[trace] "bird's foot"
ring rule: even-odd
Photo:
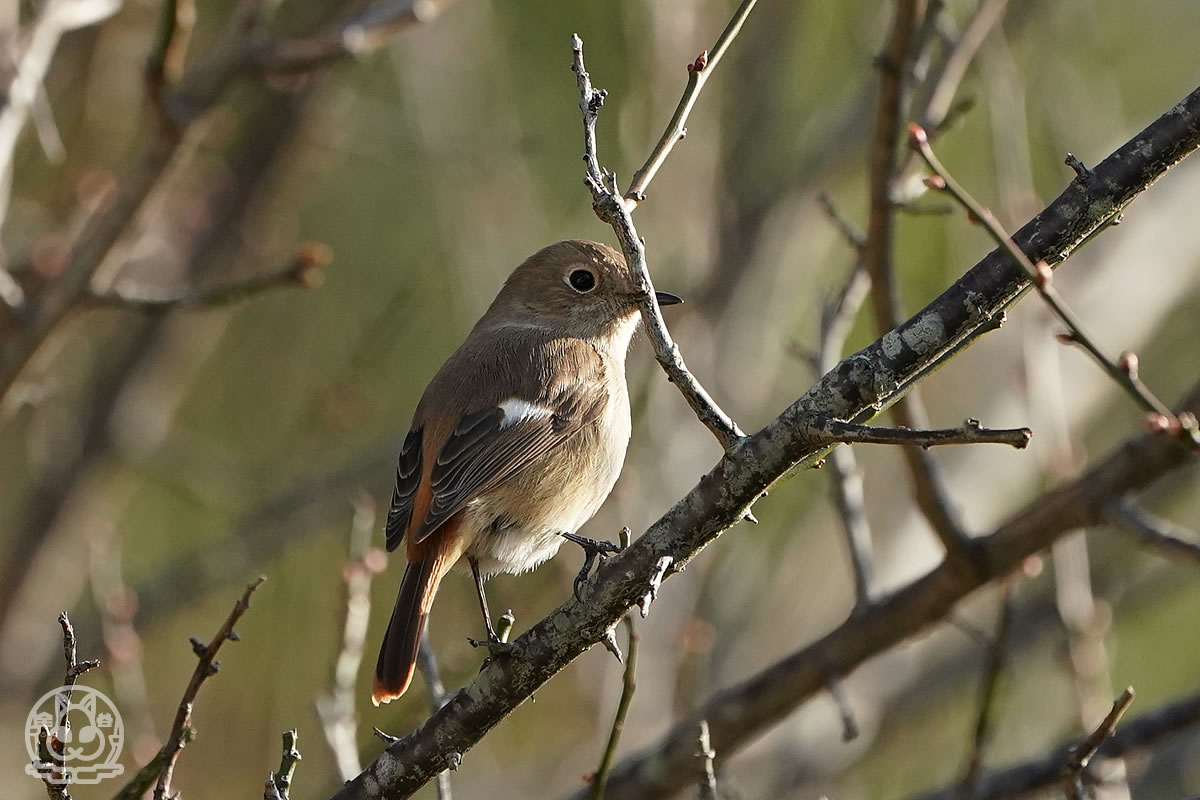
[[[476,648],[486,648],[489,654],[483,661],[480,667],[481,671],[496,658],[518,658],[523,656],[524,652],[519,645],[502,640],[492,632],[489,632],[489,638],[484,640],[468,638],[469,645]]]
[[[581,599],[581,588],[587,580],[597,559],[621,552],[621,546],[608,541],[598,540],[580,536],[575,533],[559,533],[564,538],[578,545],[584,550],[585,558],[583,566],[575,578],[573,585],[573,593],[577,601]]]

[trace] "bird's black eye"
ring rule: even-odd
[[[590,271],[586,269],[576,269],[569,274],[568,279],[568,283],[572,288],[581,293],[585,293],[590,291],[595,288],[596,282],[594,274]]]

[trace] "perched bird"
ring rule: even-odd
[[[372,696],[375,706],[402,696],[411,682],[422,632],[441,579],[464,555],[473,572],[489,640],[497,641],[483,592],[483,577],[529,570],[555,555],[564,539],[584,546],[588,565],[597,554],[616,550],[611,544],[580,537],[575,532],[597,512],[621,472],[631,429],[624,359],[640,319],[638,294],[622,255],[602,243],[574,240],[553,244],[532,255],[511,274],[490,307],[431,381],[419,402],[399,456],[395,487],[386,524],[386,546],[390,552],[404,542],[408,562],[376,666]],[[658,292],[660,306],[680,302],[677,296]]]

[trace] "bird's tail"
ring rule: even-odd
[[[432,546],[418,559],[410,561],[405,571],[395,606],[379,653],[373,682],[372,703],[377,706],[402,696],[411,683],[423,630],[440,582],[465,549],[464,544],[454,531],[444,526],[431,540]]]

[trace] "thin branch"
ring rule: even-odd
[[[1200,539],[1194,534],[1170,522],[1149,513],[1128,498],[1122,498],[1108,505],[1105,510],[1105,519],[1117,529],[1130,533],[1147,545],[1158,549],[1167,556],[1186,559],[1200,563]]]
[[[58,618],[62,633],[62,647],[66,668],[61,686],[55,697],[55,726],[53,730],[44,725],[39,730],[37,743],[38,759],[31,765],[44,783],[49,800],[71,800],[71,794],[67,788],[71,782],[72,776],[64,755],[66,742],[61,736],[61,732],[70,730],[69,713],[71,706],[72,689],[81,675],[100,666],[100,660],[78,661],[75,631],[66,612],[62,612]]]
[[[316,708],[326,741],[331,750],[342,780],[348,780],[361,771],[357,739],[356,680],[362,659],[370,614],[370,585],[373,577],[386,566],[386,556],[382,551],[371,546],[376,517],[374,504],[369,494],[360,491],[354,495],[348,559],[342,571],[345,588],[345,608],[342,627],[342,645],[335,662],[330,690],[316,700]]]
[[[987,443],[1007,445],[1017,449],[1024,449],[1033,435],[1029,428],[1007,429],[990,429],[982,427],[978,420],[967,419],[962,427],[957,428],[922,430],[911,430],[904,428],[889,428],[844,422],[837,420],[825,420],[809,424],[806,428],[806,433],[811,436],[814,444],[851,443],[862,443],[917,446],[923,448],[938,446]]]
[[[837,506],[843,526],[855,584],[855,600],[854,613],[859,613],[870,606],[874,598],[874,568],[871,530],[865,512],[865,495],[861,473],[851,447],[837,447],[829,454],[830,472]]]
[[[576,34],[571,39],[573,55],[572,69],[576,75],[580,98],[579,104],[584,126],[584,159],[586,167],[585,183],[592,193],[594,210],[599,218],[613,227],[634,279],[634,286],[641,300],[642,322],[659,363],[687,401],[699,419],[713,434],[728,453],[747,437],[731,418],[719,407],[700,383],[689,371],[667,328],[657,301],[646,260],[645,245],[637,232],[632,219],[633,204],[621,198],[614,177],[600,166],[596,149],[595,134],[596,119],[606,93],[593,88],[585,68],[582,41]]]
[[[854,226],[836,206],[829,195],[823,192],[818,197],[818,201],[829,220],[842,235],[846,241],[857,253],[861,252],[866,245],[866,236]]]
[[[972,742],[972,746],[966,769],[961,782],[962,797],[969,800],[975,796],[975,789],[983,763],[984,750],[991,735],[998,688],[1008,652],[1014,607],[1014,577],[1002,582],[1000,593],[1000,608],[999,617],[989,646],[979,693],[979,707]]]
[[[633,617],[627,614],[624,618],[628,633],[628,653],[625,659],[623,674],[622,690],[606,746],[599,765],[592,778],[589,794],[590,800],[601,800],[605,794],[605,789],[634,693],[636,689],[636,674],[639,638]]]
[[[282,732],[282,749],[280,767],[278,771],[271,773],[266,783],[264,795],[265,800],[290,800],[290,790],[293,784],[295,770],[302,757],[297,747],[298,735],[296,728]]]
[[[122,286],[113,291],[98,293],[89,291],[85,296],[85,301],[89,306],[126,309],[147,314],[163,313],[176,309],[193,309],[219,307],[238,303],[260,293],[283,287],[315,288],[323,281],[323,269],[331,260],[331,252],[323,245],[312,244],[304,246],[284,268],[266,274],[253,276],[225,286],[201,289],[192,287],[171,291],[157,291],[137,286]]]
[[[253,65],[258,69],[270,73],[308,72],[346,58],[358,58],[388,45],[402,32],[413,26],[430,22],[439,14],[443,6],[448,5],[448,0],[378,0],[366,8],[316,34],[271,43],[252,54]]]
[[[144,73],[147,94],[163,125],[173,132],[176,123],[170,112],[167,91],[179,81],[183,74],[187,48],[195,25],[197,14],[194,0],[163,0],[156,37],[145,62]]]
[[[947,192],[976,220],[983,225],[991,237],[1025,273],[1032,285],[1052,311],[1068,328],[1070,341],[1083,347],[1110,377],[1138,404],[1150,414],[1167,421],[1169,432],[1181,437],[1196,449],[1200,449],[1200,428],[1194,419],[1180,419],[1139,380],[1136,355],[1125,353],[1118,361],[1108,357],[1083,329],[1081,323],[1058,294],[1052,283],[1053,270],[1045,260],[1036,263],[1013,241],[990,211],[981,205],[955,181],[933,152],[924,129],[913,124],[910,128],[910,144],[936,176],[928,181],[934,189]],[[1076,178],[1086,183],[1088,178]]]
[[[26,367],[50,335],[81,301],[86,301],[88,287],[100,267],[135,226],[135,222],[146,203],[178,160],[195,122],[220,101],[236,79],[248,73],[265,71],[310,70],[381,44],[412,23],[424,21],[438,5],[430,0],[381,0],[349,20],[315,37],[277,42],[265,38],[256,25],[227,25],[225,35],[184,74],[161,102],[170,111],[171,125],[160,130],[160,135],[147,146],[132,168],[122,177],[112,202],[92,217],[70,244],[70,260],[56,279],[28,294],[20,318],[0,314],[0,405],[4,402]],[[4,172],[25,115],[24,89],[0,108],[0,175]],[[47,25],[47,46],[36,48],[37,64],[21,72],[21,81],[38,85],[60,34],[61,25]],[[107,15],[120,3],[98,0],[88,6]],[[80,4],[49,3],[42,17],[63,5],[77,11]],[[77,15],[76,24],[89,24]],[[27,59],[35,57],[32,49],[27,51]]]
[[[1132,703],[1135,695],[1133,687],[1127,687],[1114,703],[1109,713],[1087,738],[1071,750],[1064,766],[1063,782],[1066,795],[1071,800],[1082,800],[1087,796],[1082,785],[1082,774],[1105,741],[1113,734],[1120,719]]]
[[[861,473],[852,449],[848,447],[836,447],[829,453],[830,473],[836,502],[844,530],[855,583],[855,614],[868,607],[874,598],[872,538],[865,511],[865,495]],[[814,364],[817,374],[824,375],[835,367],[840,358],[854,321],[870,289],[870,275],[859,261],[834,298],[823,303],[817,349]],[[850,245],[860,254],[866,239],[841,215],[828,197],[822,194],[821,201],[828,216]]]
[[[1106,758],[1118,758],[1130,756],[1154,746],[1171,736],[1200,725],[1200,693],[1164,705],[1126,723],[1099,747],[1099,756]],[[976,785],[975,800],[1012,800],[1045,792],[1062,785],[1064,764],[1073,758],[1081,742],[1061,746],[1044,755],[982,775]],[[911,800],[961,800],[960,787],[956,784],[920,794]]]
[[[171,781],[176,761],[186,742],[192,736],[191,715],[195,700],[202,683],[218,671],[219,665],[215,658],[220,648],[226,641],[239,639],[233,628],[249,608],[251,595],[265,581],[265,577],[260,576],[248,585],[224,622],[207,645],[195,638],[191,639],[192,648],[198,658],[198,663],[180,701],[168,738],[162,749],[162,766],[153,794],[154,800],[164,800],[170,795]]]
[[[837,708],[842,725],[842,742],[850,742],[858,738],[860,734],[860,729],[855,717],[850,697],[841,678],[831,673],[827,678],[827,686],[829,693]]]
[[[697,757],[701,764],[699,786],[699,800],[718,800],[718,789],[714,766],[714,761],[716,753],[711,744],[709,727],[706,721],[701,720],[699,724],[698,748]]]
[[[757,0],[743,0],[710,51],[704,51],[687,67],[688,79],[682,96],[664,132],[645,163],[636,171],[624,198],[632,207],[644,200],[646,189],[676,144],[686,136],[686,121],[705,83],[737,35]]]
[[[872,278],[872,297],[877,329],[882,332],[896,327],[902,316],[898,287],[895,282],[893,259],[894,207],[892,200],[892,189],[897,168],[897,156],[904,114],[906,71],[922,5],[921,0],[896,0],[891,30],[884,51],[878,59],[880,84],[875,116],[875,126],[869,153],[869,210],[865,244],[862,251],[862,260]]]
[[[449,698],[440,675],[438,663],[432,647],[430,635],[430,626],[426,625],[423,631],[417,655],[417,668],[421,673],[425,683],[430,702],[431,713],[437,713]],[[452,788],[450,782],[449,770],[444,770],[438,774],[436,779],[438,800],[452,800]],[[511,629],[511,623],[501,639],[506,642]],[[348,780],[352,778],[353,774],[344,779]],[[511,610],[507,616],[511,619]],[[506,618],[502,615],[501,622]]]
[[[55,51],[62,36],[71,30],[85,27],[101,22],[119,9],[121,3],[116,0],[98,0],[90,3],[41,3],[39,14],[26,29],[19,34],[24,43],[7,86],[0,87],[0,175],[9,174],[18,138],[34,109]],[[7,201],[7,196],[0,201],[0,222],[4,217]]]
[[[913,116],[923,127],[943,129],[946,122],[954,113],[954,98],[969,66],[988,35],[1003,19],[1009,0],[982,0],[967,25],[947,53],[939,68],[934,72],[928,97]]]
[[[921,0],[896,0],[892,26],[884,52],[879,59],[880,86],[875,115],[875,126],[870,148],[868,177],[869,189],[866,241],[861,251],[861,260],[871,279],[871,297],[876,326],[880,332],[895,329],[904,315],[894,269],[895,187],[899,172],[898,151],[904,118],[908,70],[913,60],[914,46],[926,43],[917,41],[917,26],[922,8]],[[932,457],[921,450],[907,449],[903,452],[913,483],[917,504],[941,542],[950,560],[971,564],[970,539],[953,509],[952,503]],[[927,416],[917,393],[909,392],[892,412],[899,426],[915,429],[927,427]],[[927,17],[932,22],[939,9],[931,7]]]

